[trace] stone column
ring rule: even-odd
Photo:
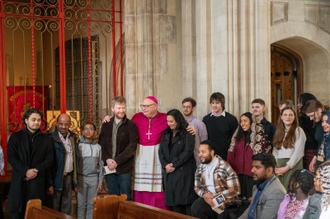
[[[160,107],[162,107],[162,95],[160,91],[161,83],[161,75],[168,72],[168,44],[172,43],[176,43],[176,33],[175,16],[167,15],[167,10],[168,0],[125,0],[125,30],[126,40],[125,44],[126,48],[126,70],[125,74],[126,80],[126,91],[128,116],[130,116],[139,111],[139,105],[146,96],[153,95],[160,101]]]
[[[212,90],[223,92],[227,99],[226,104],[227,110],[237,116],[251,109],[251,101],[256,98],[262,98],[268,107],[267,116],[270,111],[270,82],[270,45],[269,41],[270,11],[270,5],[268,0],[245,0],[223,1],[212,0],[212,53]]]
[[[269,40],[270,18],[270,2],[267,0],[220,0],[182,0],[182,40],[183,96],[191,96],[196,98],[198,106],[196,116],[200,119],[211,111],[209,103],[209,96],[214,92],[220,92],[224,94],[226,98],[225,110],[239,117],[243,113],[251,110],[251,101],[256,98],[261,98],[265,100],[267,107],[267,118],[270,114],[270,45]]]

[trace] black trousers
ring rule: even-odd
[[[178,205],[173,207],[174,212],[180,213],[186,215],[191,216],[191,204],[189,205]]]
[[[23,212],[11,211],[11,219],[24,219],[25,213],[26,212]]]
[[[253,180],[250,176],[242,174],[238,174],[239,180],[241,187],[241,192],[240,197],[243,198],[250,199],[248,198],[252,197],[253,184]]]
[[[196,201],[192,204],[191,209],[192,216],[195,217],[202,219],[222,219],[223,217],[223,212],[222,214],[218,214],[214,211],[212,209],[210,205],[206,202],[205,202],[204,198],[199,197]]]

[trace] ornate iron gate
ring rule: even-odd
[[[14,132],[24,128],[22,116],[26,110],[32,107],[37,108],[44,112],[45,116],[42,127],[42,131],[46,131],[54,124],[56,115],[67,112],[76,120],[72,122],[71,130],[79,132],[82,125],[88,121],[94,122],[99,128],[101,124],[99,114],[102,107],[101,92],[106,103],[103,108],[108,108],[110,96],[123,95],[123,81],[122,0],[13,0],[9,1],[0,1],[0,111],[1,145],[4,151],[6,163],[7,139]],[[116,57],[116,49],[120,51],[119,69]],[[120,93],[117,92],[118,77],[120,77]],[[109,95],[110,87],[114,90]]]

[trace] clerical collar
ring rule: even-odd
[[[212,161],[208,164],[204,164],[210,167],[215,165],[218,161],[218,158],[217,160],[215,156]]]
[[[225,111],[224,109],[222,113],[223,114],[219,115],[225,117],[226,116]],[[213,110],[210,116],[210,117],[214,116],[217,117],[219,116],[215,116],[213,112]]]

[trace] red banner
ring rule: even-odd
[[[9,132],[15,132],[26,127],[22,119],[25,113],[28,109],[33,108],[33,86],[8,86],[8,94],[9,116]],[[35,86],[35,108],[43,112],[44,116],[41,126],[41,131],[46,131],[47,127],[47,117],[46,119],[48,106],[47,100],[48,94],[48,86]]]

